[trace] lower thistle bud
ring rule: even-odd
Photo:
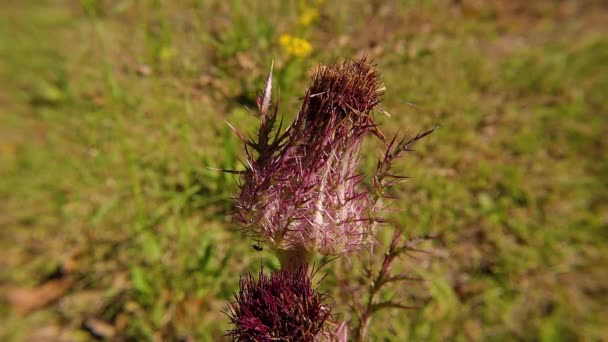
[[[317,341],[327,334],[325,323],[330,318],[332,305],[324,303],[328,296],[319,292],[312,287],[311,277],[306,266],[282,270],[266,276],[261,269],[257,282],[251,273],[241,278],[239,292],[235,296],[235,301],[229,305],[229,316],[235,328],[229,331],[228,335],[235,341]]]

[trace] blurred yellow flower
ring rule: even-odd
[[[307,40],[285,33],[280,35],[279,42],[283,49],[287,54],[292,55],[298,57],[304,57],[309,55],[312,51],[312,45]]]
[[[305,8],[299,18],[299,23],[303,26],[307,26],[309,25],[317,19],[319,15],[319,13],[318,9],[314,8]]]
[[[170,46],[163,46],[160,50],[158,54],[159,59],[162,61],[167,61],[171,59],[175,56],[177,55],[177,53],[176,49]]]

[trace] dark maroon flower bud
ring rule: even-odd
[[[241,278],[239,293],[235,295],[236,301],[229,304],[229,316],[235,328],[229,331],[228,335],[235,341],[317,341],[328,334],[325,324],[331,314],[332,305],[324,304],[327,296],[313,289],[311,279],[306,266],[296,268],[286,269],[273,273],[268,277],[261,270],[257,282],[251,273]]]
[[[364,58],[359,60],[349,60],[332,66],[319,68],[312,80],[312,84],[306,92],[301,109],[294,121],[283,133],[275,127],[277,108],[270,109],[271,76],[264,93],[257,100],[262,119],[257,141],[246,141],[248,161],[237,203],[237,219],[247,232],[270,246],[276,251],[284,265],[286,261],[296,259],[295,265],[305,263],[315,251],[325,255],[339,255],[358,251],[372,241],[375,213],[374,198],[359,186],[363,176],[357,173],[360,146],[363,138],[371,133],[383,139],[372,118],[372,111],[381,100],[384,88],[380,81],[380,72]]]

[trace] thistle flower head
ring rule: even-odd
[[[373,134],[383,139],[372,117],[373,109],[381,100],[384,89],[380,81],[380,74],[372,63],[365,58],[358,60],[351,60],[318,69],[306,94],[301,108],[293,123],[282,133],[275,127],[277,108],[272,111],[268,110],[269,86],[259,98],[258,103],[262,119],[257,141],[246,141],[248,161],[237,203],[237,219],[247,232],[279,251],[297,251],[318,252],[325,255],[339,255],[358,251],[370,243],[373,233],[372,197],[359,186],[363,176],[357,173],[360,145],[365,135]]]
[[[260,271],[258,282],[249,274],[241,278],[239,293],[235,295],[236,301],[229,305],[231,323],[236,327],[227,333],[236,341],[312,341],[319,340],[324,333],[325,323],[330,316],[331,306],[324,303],[326,296],[313,289],[311,280],[306,267],[300,267],[296,269],[283,270],[273,273],[269,276],[264,275],[263,271]]]

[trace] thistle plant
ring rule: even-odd
[[[307,341],[319,339],[321,328],[329,318],[329,304],[314,304],[318,314],[307,316],[310,302],[320,303],[305,270],[316,254],[337,257],[358,253],[372,246],[378,223],[386,222],[381,216],[387,188],[402,178],[391,173],[392,162],[409,150],[416,141],[432,132],[428,131],[408,140],[394,138],[388,143],[373,118],[374,110],[380,102],[385,89],[376,66],[364,58],[318,68],[304,96],[301,108],[293,122],[283,130],[283,121],[278,119],[278,102],[272,103],[272,68],[264,91],[257,98],[260,125],[255,138],[247,138],[233,128],[243,142],[246,155],[245,170],[240,173],[240,192],[236,199],[235,220],[251,238],[268,246],[281,261],[282,270],[267,277],[261,273],[257,284],[250,274],[241,280],[240,291],[231,307],[231,321],[237,326],[229,334],[237,340],[246,339],[259,340],[282,338],[276,327],[290,326],[293,331],[306,331],[306,337],[294,339]],[[365,175],[359,171],[359,155],[362,142],[366,136],[375,136],[385,144],[386,150],[372,174],[372,188],[366,188],[363,183]],[[286,298],[297,306],[306,306],[295,311],[281,309]],[[279,291],[268,291],[268,283],[280,282]],[[345,325],[338,325],[341,339],[345,339]],[[265,317],[269,316],[251,324],[250,316]],[[309,295],[305,299],[294,295],[302,291]],[[299,286],[284,285],[293,281],[298,282]],[[306,324],[298,330],[292,324]],[[273,304],[265,308],[260,301]],[[327,311],[327,315],[319,313],[322,308]],[[301,315],[300,319],[293,319],[294,314]]]
[[[301,109],[293,123],[282,133],[275,129],[278,107],[270,108],[271,77],[265,92],[258,98],[261,120],[257,140],[246,140],[247,168],[242,174],[241,192],[237,200],[237,219],[244,231],[271,247],[277,254],[283,264],[307,264],[311,256],[317,252],[324,255],[339,255],[357,252],[371,243],[373,234],[373,215],[369,211],[372,198],[361,186],[363,176],[357,173],[360,146],[364,136],[370,133],[382,137],[371,116],[373,108],[378,104],[384,89],[379,80],[380,74],[365,60],[358,60],[320,69],[314,77],[312,84],[305,95]]]

